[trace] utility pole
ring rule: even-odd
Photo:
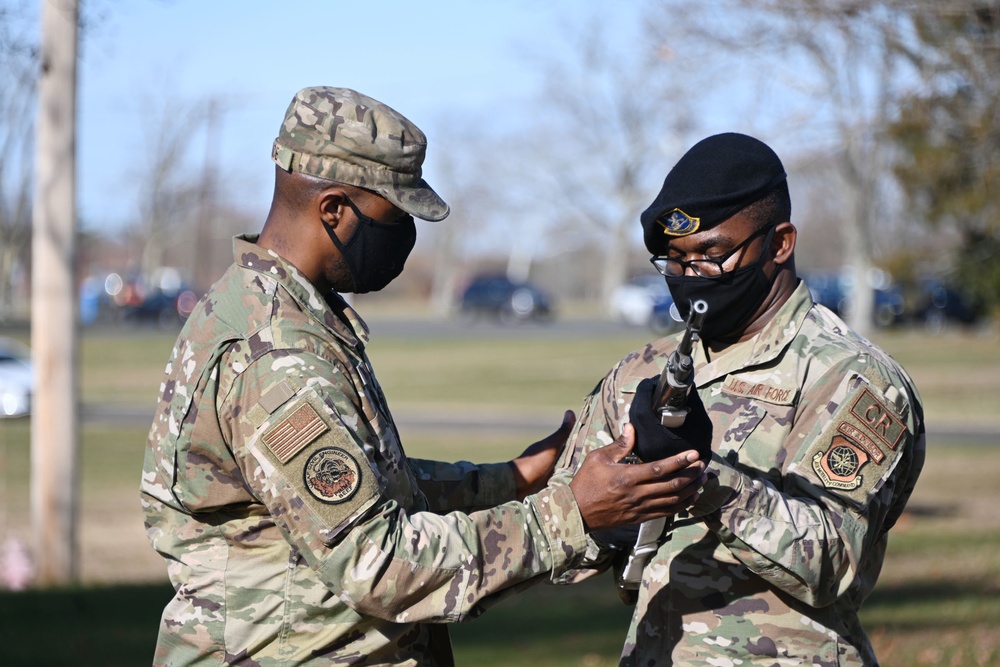
[[[35,382],[31,419],[31,503],[38,581],[42,586],[68,583],[77,577],[77,514],[78,406],[76,400],[77,378],[77,336],[75,266],[76,232],[76,153],[75,138],[76,118],[77,0],[42,0],[42,31],[36,130],[36,177],[33,209],[31,337]]]

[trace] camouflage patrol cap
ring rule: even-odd
[[[299,91],[290,103],[272,150],[272,159],[282,169],[359,187],[375,192],[406,212],[425,220],[438,221],[449,215],[449,207],[420,176],[426,149],[426,136],[412,122],[390,107],[351,89],[330,87],[309,87]]]
[[[740,133],[723,133],[703,139],[686,152],[667,175],[660,192],[652,203],[641,215],[645,246],[654,254],[662,252],[670,238],[684,236],[709,228],[730,218],[746,207],[762,198],[787,179],[786,173],[778,156],[772,149],[757,139]]]

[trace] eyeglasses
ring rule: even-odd
[[[697,276],[705,278],[718,278],[724,274],[723,266],[728,259],[747,247],[753,240],[764,234],[768,234],[768,241],[770,237],[770,232],[774,232],[775,224],[769,224],[754,232],[742,242],[720,257],[689,260],[683,260],[667,256],[654,256],[649,259],[651,263],[661,275],[669,277],[683,276],[689,266]]]

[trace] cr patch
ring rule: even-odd
[[[875,396],[871,391],[866,388],[861,393],[851,408],[851,413],[874,435],[891,449],[895,450],[906,429],[903,423],[888,410]]]

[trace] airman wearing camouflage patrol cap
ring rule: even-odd
[[[404,211],[424,220],[439,221],[449,215],[449,207],[421,177],[427,142],[424,133],[403,115],[386,105],[351,89],[328,87],[311,87],[299,91],[289,105],[272,150],[272,159],[281,168],[374,191]]]
[[[240,235],[234,241],[234,263],[198,304],[179,336],[168,362],[146,450],[140,493],[150,542],[164,558],[175,591],[163,614],[153,663],[157,665],[443,665],[454,664],[445,623],[473,618],[501,596],[577,564],[586,548],[585,530],[674,512],[694,492],[703,467],[689,452],[658,466],[619,466],[632,444],[630,434],[589,458],[572,484],[544,486],[574,418],[567,411],[561,428],[512,461],[494,464],[448,463],[408,458],[366,351],[370,329],[339,294],[379,289],[399,275],[416,235],[413,219],[441,220],[449,209],[420,176],[427,140],[416,126],[386,105],[346,88],[317,87],[301,90],[291,102],[274,144],[275,194],[261,235]]]
[[[926,441],[922,402],[912,380],[896,361],[821,305],[813,304],[808,289],[796,276],[794,250],[797,233],[790,221],[791,204],[785,171],[773,150],[755,137],[727,132],[698,142],[671,169],[660,192],[641,217],[645,242],[683,315],[697,298],[709,311],[693,354],[694,389],[683,424],[668,428],[653,414],[652,395],[665,364],[682,339],[681,333],[651,342],[622,358],[587,400],[552,483],[568,481],[586,454],[620,434],[626,422],[636,429],[638,451],[649,459],[689,447],[708,453],[707,482],[693,501],[649,547],[653,552],[635,583],[635,608],[619,662],[624,666],[815,665],[870,666],[879,664],[857,613],[882,571],[889,531],[903,512],[923,465]],[[621,570],[636,541],[608,540],[594,543],[596,556],[559,580],[571,583],[608,567]]]

